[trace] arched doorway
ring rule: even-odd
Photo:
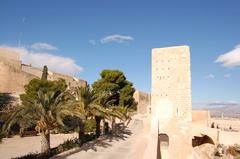
[[[157,159],[168,158],[168,153],[169,139],[168,135],[164,133],[161,133],[159,134],[158,135],[157,151]]]
[[[169,145],[169,139],[168,135],[164,133],[161,133],[157,136],[159,136],[159,140],[161,148],[162,147],[168,147]]]

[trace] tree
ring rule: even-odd
[[[123,72],[118,70],[103,70],[100,75],[101,75],[101,79],[100,79],[96,81],[92,84],[93,89],[96,93],[97,94],[101,95],[102,92],[109,92],[110,96],[109,94],[108,100],[111,100],[111,105],[120,105],[129,107],[133,108],[136,106],[136,102],[134,100],[133,95],[135,91],[134,87],[133,89],[133,84],[127,80]]]
[[[136,103],[133,97],[135,90],[132,83],[127,80],[123,72],[118,70],[103,70],[100,75],[101,75],[101,79],[100,79],[96,81],[92,84],[93,90],[100,99],[101,97],[103,92],[108,92],[108,96],[104,97],[108,104],[108,107],[112,107],[111,111],[112,115],[112,120],[113,124],[111,125],[115,125],[115,117],[119,117],[120,118],[119,111],[115,111],[117,110],[112,108],[116,107],[121,106],[133,109],[136,109]],[[98,123],[100,124],[101,119],[102,118],[97,116],[97,122],[96,120],[97,125]],[[97,126],[98,129],[101,126]]]
[[[38,97],[38,92],[41,88],[41,92],[46,93],[51,91],[56,92],[56,95],[60,94],[66,90],[67,86],[65,80],[61,79],[59,79],[56,81],[51,81],[43,80],[35,78],[36,79],[32,79],[28,84],[24,86],[25,88],[25,93],[21,94],[20,97],[21,100],[23,105],[25,104],[25,100],[26,102],[29,98],[32,99],[37,99]]]
[[[83,112],[84,112],[85,120],[81,120],[80,118],[79,125],[79,141],[81,145],[84,142],[85,138],[85,132],[84,127],[85,129],[85,123],[87,119],[87,118],[91,117],[100,116],[105,116],[107,112],[104,108],[99,106],[96,101],[97,100],[94,92],[90,87],[88,84],[86,87],[77,87],[76,90],[76,100],[74,105],[77,107],[76,111]],[[98,136],[98,132],[97,131],[96,136]]]
[[[41,151],[44,153],[48,153],[50,150],[50,131],[60,126],[64,126],[63,119],[67,116],[78,116],[79,118],[83,118],[81,114],[76,109],[72,104],[72,106],[67,102],[72,101],[73,98],[70,92],[66,91],[59,94],[57,91],[49,91],[45,93],[41,90],[39,90],[37,94],[37,98],[27,98],[24,105],[22,105],[18,106],[16,110],[12,112],[7,122],[6,123],[5,129],[9,130],[11,126],[15,123],[19,123],[21,125],[26,124],[23,126],[28,127],[28,121],[29,121],[33,122],[36,126],[36,130],[38,130],[41,135],[42,138],[41,143]]]
[[[41,79],[35,78],[31,80],[28,84],[24,86],[25,90],[25,93],[20,95],[20,99],[21,99],[23,106],[25,102],[25,101],[31,98],[34,99],[36,99],[38,96],[38,92],[41,88],[41,92],[46,93],[50,91],[56,92],[56,94],[59,94],[65,91],[67,87],[67,85],[64,79],[61,79],[61,78],[55,81],[48,81],[47,78],[48,74],[48,70],[47,66],[44,66],[42,74],[42,78]]]
[[[48,67],[45,65],[44,65],[41,79],[43,80],[47,80],[48,72]]]
[[[105,129],[106,125],[104,124],[106,124],[105,119],[107,119],[111,120],[113,116],[117,116],[118,115],[113,112],[111,108],[111,104],[114,103],[114,100],[109,98],[110,95],[111,97],[111,93],[109,92],[100,92],[102,93],[95,94],[96,98],[95,103],[99,106],[105,109],[106,113],[104,114],[95,115],[96,129],[96,136],[99,137],[101,133],[101,130],[100,125],[101,121],[103,121],[103,125],[102,134],[106,135],[105,134]]]
[[[42,152],[50,152],[50,131],[56,128],[61,126],[65,126],[63,121],[65,117],[70,116],[75,116],[79,118],[83,118],[82,113],[84,112],[76,111],[76,107],[70,103],[75,99],[70,92],[66,90],[67,86],[65,80],[61,79],[54,81],[47,81],[47,68],[45,65],[42,76],[42,79],[34,79],[30,81],[28,85],[25,86],[25,93],[20,95],[20,99],[22,100],[22,104],[8,114],[8,119],[4,125],[4,129],[9,131],[12,125],[16,123],[22,127],[26,128],[34,126],[41,134],[42,138],[42,144],[41,148]]]

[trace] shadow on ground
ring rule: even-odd
[[[72,149],[55,156],[50,159],[64,159],[73,154],[78,153],[82,151],[87,151],[92,150],[96,152],[98,151],[97,148],[98,147],[100,147],[107,148],[112,146],[111,142],[116,141],[125,140],[130,136],[132,135],[132,132],[125,126],[121,123],[116,125],[116,132],[113,136],[113,134],[109,134],[104,136],[102,136],[97,139],[93,141],[89,141],[89,142],[83,144],[81,147]]]

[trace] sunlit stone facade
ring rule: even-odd
[[[192,112],[191,95],[191,85],[190,62],[190,50],[188,46],[179,46],[175,47],[159,48],[152,49],[152,81],[151,104],[151,124],[152,129],[156,130],[158,121],[168,120],[175,119],[180,119],[184,121],[191,121],[192,119],[191,110]]]

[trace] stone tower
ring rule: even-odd
[[[174,119],[186,121],[191,121],[192,119],[191,88],[190,60],[190,50],[188,46],[175,46],[177,47],[158,48],[152,49],[152,82],[151,105],[151,127],[152,131],[156,131],[158,127],[158,122],[161,121],[161,122],[168,121]]]

